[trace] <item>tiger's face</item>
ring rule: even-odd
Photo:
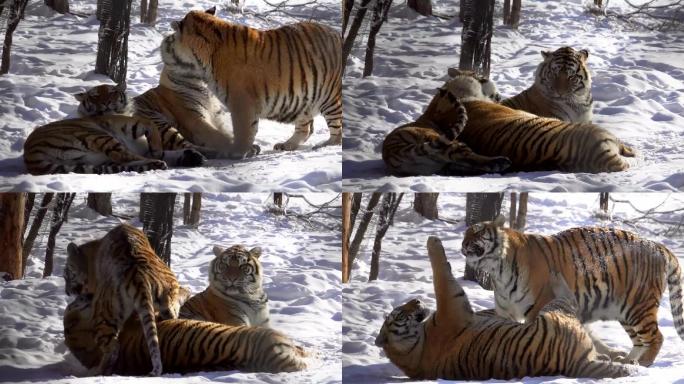
[[[79,246],[74,243],[69,243],[67,249],[67,258],[63,275],[65,282],[65,293],[68,295],[79,295],[89,293],[93,293],[94,288],[89,288],[89,261],[94,259],[100,244],[100,240],[94,240]]]
[[[172,22],[171,26],[174,31],[172,35],[167,36],[162,42],[161,49],[162,60],[167,68],[192,76],[204,76],[205,70],[210,64],[210,57],[216,45],[222,42],[208,39],[217,37],[218,30],[212,24],[215,11],[215,7],[204,12],[190,11],[182,20]]]
[[[216,257],[210,264],[210,284],[223,293],[229,294],[233,293],[246,294],[258,293],[262,288],[262,268],[259,258],[262,252],[261,248],[257,247],[247,250],[243,245],[235,245],[226,249],[218,246],[214,247],[213,251]]]
[[[466,230],[462,244],[462,253],[466,258],[466,262],[470,267],[487,271],[497,268],[502,258],[505,254],[505,249],[506,245],[504,233],[500,229],[503,225],[505,220],[503,216],[499,216],[495,221],[478,223],[471,226]]]
[[[95,116],[111,114],[124,114],[128,105],[128,98],[125,91],[125,83],[114,85],[105,84],[93,87],[83,92],[73,95],[80,103],[78,109],[78,114],[83,117]]]
[[[581,50],[577,51],[570,47],[562,47],[553,52],[547,51],[541,51],[544,61],[538,66],[535,78],[535,82],[542,86],[540,87],[552,96],[561,97],[567,97],[588,92],[591,90],[591,82],[590,73],[586,64],[589,54],[587,50]]]
[[[478,75],[475,72],[467,70],[461,70],[454,68],[448,68],[448,75],[452,78],[441,88],[446,90],[452,95],[462,101],[478,100],[498,102],[501,101],[501,97],[493,81]]]
[[[411,353],[421,340],[424,333],[422,323],[427,319],[431,312],[419,299],[414,299],[396,308],[386,317],[381,329],[375,341],[375,345],[388,351],[404,354]]]

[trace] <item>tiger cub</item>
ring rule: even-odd
[[[469,146],[474,152],[484,156],[505,156],[513,162],[507,172],[557,170],[567,172],[616,172],[628,169],[630,164],[622,157],[635,157],[634,151],[605,129],[590,123],[570,123],[548,118],[538,117],[523,111],[514,110],[502,105],[480,98],[472,99],[478,95],[477,85],[483,79],[469,71],[462,71],[451,68],[448,73],[452,78],[446,82],[445,88],[453,92],[465,90],[471,91],[460,94],[460,99],[467,112],[467,124],[457,139]],[[453,112],[458,115],[458,111]]]
[[[591,91],[591,76],[586,63],[590,52],[584,49],[577,51],[570,47],[562,47],[553,52],[547,51],[542,51],[543,60],[536,69],[534,85],[515,96],[504,100],[500,103],[509,108],[527,111],[538,116],[554,118],[565,121],[577,123],[589,123],[592,119],[593,98]]]
[[[202,154],[193,149],[163,150],[159,131],[152,125],[141,119],[125,116],[99,116],[90,118],[70,119],[55,122],[35,128],[29,135],[24,144],[24,162],[29,173],[36,175],[59,173],[114,173],[128,171],[141,172],[156,169],[167,169],[167,164],[190,167],[202,165],[206,159]]]
[[[184,318],[209,321],[231,325],[243,325],[269,327],[269,317],[268,298],[262,287],[262,268],[259,258],[262,251],[258,247],[247,250],[243,245],[236,245],[226,249],[216,246],[212,249],[216,257],[211,261],[209,269],[209,286],[202,292],[190,298],[180,309],[180,318]]]
[[[315,146],[314,149],[327,145],[340,145],[342,140],[342,113],[341,90],[342,61],[341,56],[341,35],[331,28],[314,22],[302,22],[270,30],[259,30],[225,21],[208,12],[192,11],[187,14],[182,21],[171,23],[175,33],[165,38],[161,46],[162,59],[165,65],[164,70],[174,74],[179,79],[204,79],[231,113],[234,138],[234,143],[225,142],[223,151],[228,157],[235,158],[249,157],[258,154],[260,149],[254,143],[260,118],[295,124],[295,132],[287,141],[274,145],[275,150],[295,150],[312,135],[314,117],[321,113],[326,120],[330,133],[329,139]]]
[[[189,296],[188,291],[180,287],[174,274],[155,253],[144,233],[140,230],[127,224],[121,224],[108,232],[103,238],[85,243],[79,246],[74,243],[69,243],[67,250],[68,255],[65,270],[65,290],[68,295],[94,294],[92,319],[94,326],[93,343],[103,351],[96,374],[111,374],[116,363],[120,348],[118,336],[126,321],[132,314],[137,313],[151,359],[152,374],[157,376],[162,373],[162,363],[155,319],[157,310],[161,318],[177,318],[180,307]]]
[[[574,377],[602,378],[627,376],[634,369],[624,365],[601,360],[593,346],[591,340],[576,317],[577,303],[562,278],[554,279],[550,288],[556,293],[556,299],[547,304],[531,322],[523,324],[495,316],[491,311],[473,312],[465,293],[452,274],[441,241],[435,237],[429,237],[427,244],[432,270],[437,309],[434,313],[418,300],[413,300],[394,309],[386,318],[374,343],[383,349],[390,360],[412,379],[441,379],[464,380],[509,379],[530,376],[549,376],[562,375]]]
[[[227,371],[236,369],[244,371],[277,373],[298,371],[306,369],[307,352],[282,333],[268,328],[240,326],[228,326],[214,323],[191,320],[170,319],[157,322],[159,342],[164,373],[182,373],[217,370]],[[93,310],[92,295],[80,295],[68,305],[64,313],[64,324],[65,344],[78,361],[86,368],[95,367],[102,358],[102,352],[98,347],[93,336],[96,328],[92,316]],[[119,375],[144,375],[151,369],[150,358],[138,319],[131,317],[126,322],[119,336],[121,346],[112,372]]]
[[[499,95],[493,82],[481,78],[477,83],[464,83],[465,89],[450,89],[445,86],[441,87],[431,101],[426,110],[416,121],[396,128],[384,138],[382,150],[382,158],[390,174],[401,176],[424,175],[470,175],[500,172],[508,168],[511,164],[510,160],[501,156],[482,156],[474,152],[464,143],[457,138],[466,125],[467,119],[466,109],[462,106],[462,100],[493,100],[498,101]]]
[[[490,273],[494,281],[497,313],[510,319],[532,321],[542,309],[554,296],[548,286],[554,281],[549,270],[560,271],[579,301],[579,318],[584,323],[600,320],[618,320],[632,340],[634,346],[629,355],[610,349],[596,338],[597,350],[621,362],[637,360],[641,365],[648,366],[652,364],[662,345],[663,337],[658,328],[657,310],[667,283],[670,293],[670,303],[675,326],[680,337],[684,340],[684,319],[682,315],[682,273],[677,259],[664,245],[638,237],[633,233],[617,229],[587,227],[570,229],[553,235],[527,234],[503,227],[503,216],[494,221],[475,224],[466,230],[462,246],[462,252],[470,266]]]

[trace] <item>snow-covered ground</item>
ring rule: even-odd
[[[164,375],[162,379],[185,383],[214,381],[249,383],[328,383],[341,381],[340,331],[342,318],[341,299],[339,219],[315,216],[321,223],[307,224],[299,219],[274,215],[268,211],[271,198],[268,194],[244,194],[203,194],[200,226],[195,230],[176,220],[172,241],[171,267],[182,284],[190,287],[194,294],[203,290],[208,285],[207,274],[209,263],[213,258],[212,248],[216,243],[226,246],[241,243],[248,247],[259,246],[263,247],[264,284],[269,300],[272,327],[283,332],[316,356],[310,360],[311,366],[305,371],[289,374],[248,374],[236,372],[209,372],[186,375]],[[63,270],[67,244],[72,241],[80,243],[102,236],[120,221],[116,218],[100,216],[85,206],[85,194],[76,196],[68,221],[57,236],[54,276],[42,279],[47,234],[40,235],[29,258],[26,279],[8,282],[0,281],[0,381],[21,381],[101,383],[134,380],[118,377],[78,378],[86,372],[69,353],[63,342],[62,316],[69,299],[64,292]],[[114,194],[114,214],[137,217],[139,195]],[[300,199],[291,199],[288,207],[292,213],[313,210]],[[336,194],[308,194],[307,198],[316,204],[334,199]],[[159,378],[135,378],[135,382],[162,382]],[[177,205],[177,217],[181,217],[182,200]],[[141,227],[136,218],[132,224]]]
[[[345,189],[395,191],[499,191],[503,189],[520,190],[577,191],[615,190],[640,192],[646,190],[670,191],[684,188],[684,153],[681,149],[684,138],[684,35],[681,29],[666,33],[632,28],[622,22],[585,13],[585,0],[558,1],[539,0],[524,3],[518,31],[501,25],[501,0],[496,3],[494,35],[492,39],[491,76],[504,97],[516,95],[533,83],[535,67],[542,61],[541,50],[554,50],[562,46],[588,49],[590,53],[588,64],[593,76],[594,122],[607,129],[637,150],[638,156],[628,171],[609,174],[567,174],[556,172],[535,172],[465,178],[459,177],[415,177],[399,178],[387,176],[381,157],[382,140],[392,129],[414,120],[423,112],[436,90],[446,79],[447,67],[458,67],[462,26],[457,17],[447,20],[435,17],[421,17],[407,9],[404,2],[396,2],[377,38],[373,76],[362,79],[366,29],[356,41],[361,41],[353,52],[344,77],[344,107],[345,121],[343,173]],[[435,12],[444,15],[457,15],[458,2],[434,0]],[[625,5],[622,0],[610,1],[611,10]]]
[[[397,367],[390,363],[382,350],[373,344],[386,315],[395,307],[413,298],[420,298],[434,310],[435,306],[432,274],[426,250],[426,239],[432,235],[440,237],[445,245],[446,253],[459,284],[463,285],[474,310],[494,308],[493,293],[480,288],[476,283],[462,280],[466,262],[460,251],[464,229],[465,194],[442,194],[437,198],[440,217],[459,221],[455,225],[440,221],[427,221],[412,211],[410,195],[401,205],[382,243],[379,280],[368,283],[369,263],[372,246],[372,235],[367,238],[352,271],[352,282],[343,288],[343,381],[353,383],[378,382],[410,382]],[[684,266],[684,232],[671,230],[677,225],[668,225],[642,219],[631,225],[625,222],[643,216],[625,203],[611,205],[611,217],[602,219],[596,213],[599,207],[598,194],[530,193],[526,232],[551,234],[570,227],[588,225],[613,226],[633,231],[647,238],[661,242],[676,254]],[[639,375],[609,382],[680,383],[684,381],[684,343],[674,330],[669,302],[669,293],[666,292],[660,306],[658,323],[664,338],[663,346],[653,366],[640,370]],[[641,211],[656,207],[658,212],[684,208],[684,194],[647,193],[643,194],[610,194],[616,200],[629,200]],[[631,342],[618,322],[600,322],[592,324],[592,328],[611,346],[625,350],[631,349]],[[588,380],[580,380],[557,377],[526,378],[520,382],[531,383],[550,382],[563,383],[592,382]],[[682,211],[674,213],[650,216],[658,220],[681,223]],[[504,201],[502,212],[508,212],[508,201]],[[371,226],[368,233],[374,233]]]
[[[315,120],[314,134],[299,151],[284,153],[272,151],[273,145],[287,139],[294,131],[294,126],[261,120],[256,142],[263,150],[259,156],[243,161],[211,160],[203,168],[177,169],[140,174],[129,173],[112,176],[82,175],[75,174],[33,177],[27,174],[22,160],[23,144],[29,133],[36,127],[53,121],[75,116],[78,103],[72,95],[95,85],[112,82],[108,77],[93,73],[96,53],[99,23],[95,18],[95,1],[75,0],[70,2],[72,12],[91,15],[87,17],[54,14],[40,2],[30,1],[25,16],[14,35],[10,73],[0,77],[0,190],[37,191],[62,191],[66,190],[95,191],[247,191],[296,190],[300,191],[341,190],[341,146],[330,146],[314,151],[312,147],[328,138],[329,133],[324,120],[320,117]],[[287,8],[288,15],[278,12],[258,15],[258,13],[274,9],[259,0],[249,0],[243,14],[229,12],[229,0],[215,1],[207,0],[197,1],[176,0],[160,2],[158,23],[154,28],[139,23],[139,2],[133,2],[131,31],[128,46],[128,90],[130,95],[138,95],[157,85],[162,67],[159,46],[164,36],[171,34],[170,21],[181,20],[188,11],[219,6],[217,16],[257,28],[274,28],[286,23],[312,19],[339,29],[339,1],[325,0],[309,6]]]

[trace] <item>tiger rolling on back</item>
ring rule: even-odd
[[[35,128],[30,134],[24,144],[24,161],[29,173],[36,175],[59,173],[113,173],[127,171],[141,172],[156,169],[166,169],[168,164],[175,166],[200,166],[206,161],[202,154],[193,149],[174,150],[168,151],[163,149],[159,131],[147,121],[127,116],[98,116],[86,118],[62,120]]]
[[[437,306],[434,314],[418,300],[413,300],[395,309],[386,319],[375,341],[376,345],[383,348],[390,360],[412,379],[445,379],[462,380],[509,379],[530,376],[548,376],[561,375],[573,377],[602,378],[628,376],[635,368],[603,360],[593,347],[591,339],[581,325],[576,316],[577,303],[562,278],[557,278],[551,286],[557,297],[543,308],[533,321],[523,324],[498,317],[490,311],[473,312],[465,293],[452,274],[440,240],[431,236],[428,240],[428,251],[433,273],[433,281]]]
[[[424,175],[468,175],[497,172],[501,172],[510,166],[510,162],[507,158],[499,156],[484,156],[476,154],[465,144],[457,139],[466,125],[467,119],[466,111],[462,104],[462,100],[498,100],[498,94],[493,83],[488,80],[466,85],[468,89],[450,89],[442,87],[431,101],[426,110],[415,122],[398,127],[388,134],[383,142],[382,157],[389,173],[399,176]]]
[[[562,47],[553,52],[545,51],[541,52],[544,59],[536,69],[534,85],[515,96],[504,100],[500,103],[509,108],[526,111],[538,116],[554,118],[564,121],[578,123],[591,123],[593,102],[591,91],[591,75],[586,64],[589,53],[586,49],[577,51],[570,47]]]
[[[174,274],[155,253],[144,233],[140,230],[127,224],[122,224],[109,231],[103,238],[78,245],[70,243],[67,248],[68,256],[64,274],[65,280],[65,290],[68,295],[94,294],[92,317],[93,330],[92,342],[100,348],[102,357],[98,363],[97,374],[111,374],[117,361],[120,349],[119,334],[126,320],[134,314],[138,315],[149,354],[152,368],[151,373],[158,376],[162,373],[162,366],[156,322],[157,312],[161,319],[177,318],[180,307],[188,297],[188,292],[179,286]]]
[[[244,246],[236,245],[226,249],[216,246],[212,249],[216,257],[210,264],[209,271],[209,286],[202,292],[192,297],[181,307],[179,316],[183,318],[210,321],[230,325],[243,325],[269,327],[269,317],[268,298],[262,287],[262,268],[259,258],[261,254],[261,248],[254,248],[248,251]]]
[[[618,320],[633,341],[633,348],[629,354],[610,349],[596,338],[595,343],[600,353],[607,354],[615,360],[623,362],[637,361],[644,366],[652,365],[664,340],[658,328],[657,310],[665,288],[669,286],[671,310],[677,332],[684,340],[684,319],[682,315],[682,274],[677,258],[663,245],[640,237],[630,232],[617,229],[586,227],[569,229],[553,235],[526,234],[503,227],[504,217],[499,217],[496,221],[479,223],[468,228],[463,239],[462,251],[471,267],[490,273],[494,283],[496,310],[499,315],[518,321],[533,321],[546,303],[555,297],[548,286],[554,281],[549,271],[560,271],[578,301],[580,320],[584,323],[600,320]]]
[[[630,164],[623,157],[631,157],[635,155],[632,149],[625,145],[611,133],[595,124],[587,123],[570,123],[548,118],[538,117],[523,111],[514,110],[488,100],[480,99],[467,99],[477,94],[462,94],[460,99],[467,112],[468,122],[458,137],[459,141],[468,145],[475,153],[485,156],[504,156],[511,160],[512,164],[506,171],[533,171],[556,170],[567,172],[616,172],[628,169]],[[471,72],[450,69],[449,74],[452,78],[444,85],[447,90],[478,89],[473,86],[483,80]]]
[[[161,361],[163,362],[164,373],[182,373],[219,370],[225,371],[237,369],[242,371],[275,373],[300,371],[306,369],[306,352],[285,335],[275,330],[260,327],[230,326],[215,323],[190,320],[170,319],[157,322]],[[65,344],[76,358],[86,368],[93,368],[103,356],[94,340],[95,324],[92,319],[92,297],[88,295],[80,295],[66,307],[64,315]],[[145,346],[145,340],[138,321],[135,317],[131,317],[126,323],[119,337],[121,347],[112,372],[121,375],[144,375],[151,369],[150,357]]]
[[[254,143],[260,118],[295,124],[295,132],[287,141],[274,145],[275,150],[295,150],[312,135],[313,118],[321,113],[326,120],[330,133],[330,139],[314,147],[341,144],[342,132],[341,76],[342,72],[341,51],[341,38],[339,33],[328,27],[312,22],[303,22],[264,31],[224,21],[206,12],[192,11],[186,15],[182,21],[172,23],[175,33],[164,39],[161,49],[165,70],[171,72],[178,79],[204,79],[231,113],[235,142],[225,144],[224,151],[228,157],[238,158],[253,156],[261,151]]]

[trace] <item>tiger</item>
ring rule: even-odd
[[[159,342],[164,373],[183,373],[218,370],[226,371],[237,369],[241,371],[274,373],[306,370],[309,353],[282,333],[268,328],[244,326],[229,326],[221,324],[185,319],[168,319],[157,322]],[[65,344],[69,350],[84,367],[92,370],[102,358],[102,353],[93,337],[96,327],[92,317],[94,305],[92,295],[81,294],[66,307],[63,319]],[[117,375],[143,375],[150,371],[150,357],[145,344],[145,340],[137,318],[131,316],[126,322],[119,336],[121,346],[113,371]]]
[[[431,236],[426,243],[433,274],[433,281],[437,307],[434,313],[419,300],[414,299],[396,308],[387,316],[375,341],[375,345],[383,349],[387,357],[411,379],[485,380],[490,379],[501,379],[506,380],[528,376],[552,376],[559,375],[592,378],[611,378],[628,376],[637,368],[612,362],[595,350],[590,337],[584,330],[576,316],[577,303],[560,275],[552,281],[550,288],[555,292],[556,298],[544,306],[533,321],[523,324],[496,316],[490,310],[474,312],[464,291],[453,276],[441,242],[437,237]]]
[[[28,172],[33,175],[40,175],[71,172],[105,174],[131,171],[138,172],[167,169],[169,164],[175,166],[192,167],[201,165],[207,160],[201,153],[193,149],[163,150],[159,131],[152,125],[141,119],[122,115],[120,116],[100,116],[62,120],[35,128],[29,135],[24,144],[24,153],[23,158]]]
[[[210,321],[230,325],[241,325],[269,327],[269,317],[268,298],[262,287],[262,266],[259,260],[262,252],[261,248],[257,247],[247,250],[243,245],[235,245],[226,249],[219,246],[214,246],[213,251],[216,257],[211,261],[209,269],[209,286],[202,292],[192,297],[181,306],[179,317],[183,318]]]
[[[414,122],[403,125],[395,129],[384,138],[382,149],[382,158],[389,173],[398,176],[441,175],[475,175],[485,173],[497,173],[506,170],[511,164],[510,160],[503,156],[483,156],[476,153],[457,138],[466,125],[467,119],[466,109],[462,104],[462,100],[491,100],[498,101],[500,97],[493,82],[486,79],[479,79],[478,83],[464,83],[464,89],[450,89],[445,86],[440,87],[423,114]]]
[[[151,375],[159,376],[163,370],[156,323],[157,313],[161,319],[177,318],[180,307],[189,298],[189,292],[180,286],[171,270],[156,254],[144,233],[140,230],[128,224],[121,224],[112,229],[102,238],[85,243],[79,246],[72,242],[67,245],[67,260],[64,274],[66,295],[93,294],[93,304],[92,321],[94,326],[93,342],[103,352],[95,374],[111,374],[116,363],[120,348],[118,336],[126,320],[135,313],[138,315],[151,360]]]
[[[624,144],[611,133],[593,123],[569,123],[550,118],[538,117],[527,112],[515,110],[482,98],[472,99],[477,93],[482,78],[470,71],[462,71],[452,68],[448,72],[451,79],[444,85],[448,92],[458,95],[467,112],[467,124],[457,138],[476,153],[485,156],[504,156],[513,163],[505,172],[558,170],[564,172],[587,172],[591,173],[624,171],[629,168],[629,163],[622,157],[634,157],[635,153],[633,149]],[[455,93],[464,90],[476,93]],[[454,115],[460,113],[455,110]]]
[[[564,121],[576,123],[590,123],[592,119],[593,98],[591,91],[591,77],[587,64],[589,53],[587,49],[576,50],[570,47],[562,47],[552,52],[548,51],[541,51],[544,60],[538,65],[535,74],[535,80],[533,85],[516,96],[503,100],[500,104],[513,109],[522,110],[543,117],[555,118]]]
[[[618,320],[634,343],[629,354],[608,348],[595,336],[597,350],[620,362],[635,361],[644,366],[652,365],[661,347],[664,338],[658,329],[657,311],[666,283],[669,288],[671,309],[677,334],[684,340],[684,319],[682,315],[682,273],[676,256],[661,244],[640,237],[633,233],[619,229],[591,227],[572,228],[553,235],[527,234],[508,228],[503,228],[504,218],[500,217],[493,221],[474,224],[466,230],[462,245],[462,252],[469,266],[490,273],[494,284],[496,310],[499,315],[518,321],[532,321],[553,296],[548,286],[553,280],[549,271],[559,271],[570,285],[579,305],[579,318],[584,324],[598,320]]]
[[[160,48],[165,71],[172,73],[179,79],[201,79],[205,81],[231,113],[234,142],[224,144],[224,156],[231,158],[240,159],[257,155],[260,151],[259,146],[254,144],[260,118],[268,119],[295,125],[295,132],[287,141],[275,144],[274,150],[294,151],[313,134],[313,117],[321,113],[325,117],[330,133],[329,139],[314,146],[314,150],[327,145],[342,145],[342,123],[341,78],[343,65],[341,57],[341,35],[331,28],[315,22],[302,22],[269,30],[259,30],[222,20],[209,12],[191,11],[180,21],[171,22],[175,32],[164,39]]]

